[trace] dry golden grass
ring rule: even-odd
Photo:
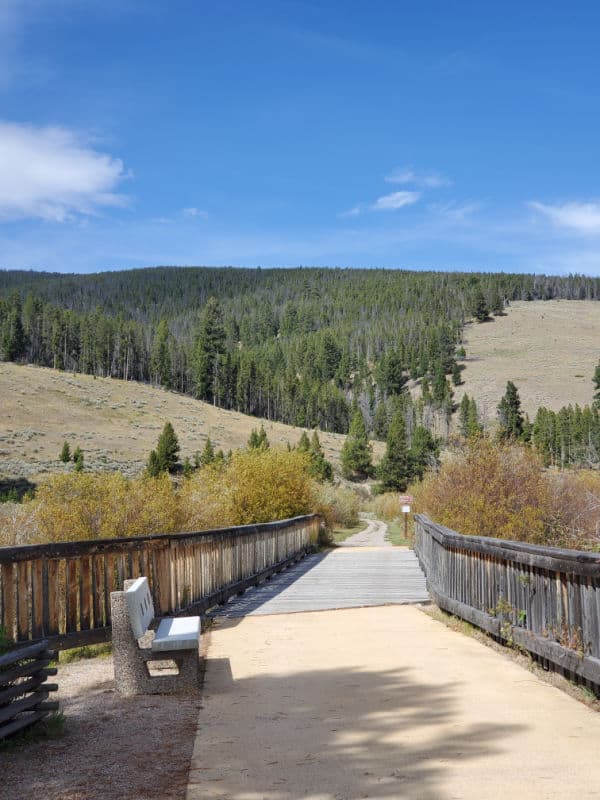
[[[66,467],[57,459],[64,440],[68,440],[72,449],[78,444],[84,452],[86,468],[121,471],[130,476],[138,474],[144,467],[150,450],[154,448],[165,421],[171,420],[181,445],[181,460],[203,448],[208,436],[216,449],[233,450],[245,446],[252,429],[260,426],[261,421],[253,417],[219,409],[190,397],[138,383],[66,373],[44,368],[0,363],[0,396],[2,400],[0,423],[0,474],[11,478],[26,477],[35,481],[41,474],[64,471]],[[297,444],[303,430],[278,423],[265,421],[265,428],[270,442],[275,445]],[[335,465],[339,465],[339,454],[345,437],[338,434],[319,433],[320,439],[327,458]],[[376,443],[374,450],[380,455],[384,447]]]
[[[517,385],[524,410],[533,418],[538,408],[543,405],[555,411],[568,404],[591,404],[593,397],[592,375],[600,356],[600,303],[591,301],[557,301],[514,302],[507,308],[506,315],[482,324],[472,323],[465,328],[466,369],[462,373],[464,384],[455,390],[455,398],[458,403],[465,392],[475,398],[480,412],[487,422],[496,419],[496,409],[510,379]]]

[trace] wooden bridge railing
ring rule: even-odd
[[[489,632],[500,639],[525,649],[544,661],[600,687],[600,555],[483,537],[464,536],[433,522],[424,515],[415,515],[415,550],[426,576],[429,593],[437,605]]]
[[[52,648],[61,649],[110,639],[110,591],[122,589],[124,579],[146,575],[149,579],[157,615],[170,615],[192,611],[200,613],[265,578],[308,550],[317,540],[321,517],[312,515],[274,522],[200,532],[0,548],[0,623],[9,638],[18,643],[46,638]]]

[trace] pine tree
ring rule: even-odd
[[[498,411],[500,426],[500,438],[507,440],[515,440],[520,439],[523,433],[524,420],[517,388],[511,381],[508,381],[505,394],[498,405]]]
[[[363,417],[359,408],[355,407],[348,435],[345,440],[341,453],[342,474],[345,478],[361,480],[372,476],[373,472],[372,457],[372,448],[368,441],[367,433]]]
[[[384,441],[387,437],[389,426],[388,416],[386,404],[382,402],[377,405],[374,417],[373,426],[373,434],[377,440]]]
[[[306,431],[303,431],[298,444],[297,447],[300,452],[309,452],[311,448],[311,444],[308,435]]]
[[[380,480],[379,491],[404,491],[411,477],[410,462],[406,440],[406,431],[403,413],[396,412],[390,423],[386,444],[386,451],[378,468],[377,473]]]
[[[200,463],[202,466],[206,466],[214,462],[215,458],[215,452],[210,437],[208,437],[200,457]]]
[[[308,451],[311,459],[309,470],[310,474],[318,480],[323,481],[331,481],[333,478],[333,468],[330,462],[326,460],[325,455],[320,442],[316,429],[311,438]]]
[[[595,408],[600,408],[600,361],[595,369],[592,381],[593,381],[595,391],[593,404]]]
[[[71,460],[71,455],[69,443],[66,441],[64,441],[59,457],[60,461],[64,463],[69,463]]]
[[[474,397],[470,398],[467,421],[467,437],[472,438],[479,436],[483,433],[483,426],[480,422],[476,402]]]
[[[163,318],[158,325],[152,346],[151,361],[151,367],[154,381],[159,385],[168,388],[172,388],[171,373],[171,366],[170,343],[172,337],[169,328],[167,320]]]
[[[156,453],[160,472],[173,472],[178,464],[178,454],[180,449],[177,437],[170,422],[166,422],[157,442]]]
[[[161,472],[160,464],[156,450],[152,450],[149,455],[149,457],[146,468],[146,474],[150,477],[158,477]]]
[[[270,445],[264,426],[261,424],[260,430],[252,429],[248,442],[248,449],[254,449],[265,450],[269,449]]]
[[[414,430],[412,439],[412,443],[409,453],[411,472],[417,478],[422,479],[425,471],[428,467],[433,468],[437,467],[439,463],[439,445],[435,440],[429,430],[423,426],[419,425]]]
[[[186,479],[190,478],[193,472],[193,468],[191,463],[189,457],[186,457],[183,463],[183,475]]]
[[[193,373],[196,396],[204,400],[218,404],[220,400],[222,377],[221,373],[222,357],[225,351],[225,332],[220,304],[212,296],[207,302],[202,312],[197,332],[193,355]]]
[[[469,396],[465,393],[462,398],[459,407],[459,431],[461,436],[468,438],[469,434],[469,424],[470,402]]]
[[[489,316],[489,308],[481,289],[478,285],[474,292],[471,305],[471,311],[473,315],[478,322],[483,322],[487,320]]]
[[[79,446],[77,446],[74,451],[73,454],[74,470],[77,472],[82,472],[84,468],[84,456],[83,452]]]

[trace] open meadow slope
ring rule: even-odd
[[[46,368],[0,363],[0,475],[12,478],[35,478],[43,473],[61,471],[65,468],[58,458],[63,441],[68,440],[72,450],[78,444],[84,452],[86,466],[93,469],[118,469],[131,476],[142,470],[165,422],[171,420],[179,440],[182,459],[202,449],[209,435],[215,449],[222,448],[225,452],[245,445],[252,429],[260,426],[261,420],[234,412],[223,410],[186,396],[140,383],[61,372]],[[303,429],[265,421],[265,429],[272,445],[296,445]],[[326,457],[337,466],[344,435],[321,433],[320,438]]]
[[[592,377],[600,356],[600,303],[593,301],[552,300],[548,301],[514,301],[506,310],[506,315],[481,324],[470,323],[466,326],[464,334],[467,357],[462,375],[464,384],[455,388],[455,400],[459,402],[464,393],[474,397],[484,421],[495,420],[498,403],[505,391],[507,381],[512,380],[518,388],[523,408],[533,419],[538,407],[543,406],[556,411],[569,404],[592,404],[594,390]]]

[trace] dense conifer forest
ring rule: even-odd
[[[461,337],[465,320],[500,313],[513,299],[600,299],[600,279],[581,276],[559,277],[513,274],[424,272],[392,270],[187,268],[165,267],[87,275],[68,275],[20,271],[0,271],[0,355],[2,359],[155,384],[189,394],[219,406],[291,424],[347,433],[355,404],[361,409],[371,434],[384,440],[391,420],[400,408],[406,414],[408,439],[419,424],[442,432],[454,409],[452,384],[460,382]],[[421,400],[414,404],[405,392],[408,379],[421,380]]]

